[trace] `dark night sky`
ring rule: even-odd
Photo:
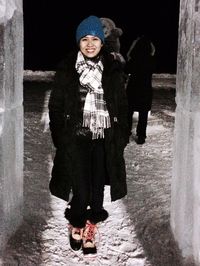
[[[156,48],[157,69],[156,73],[176,73],[176,67],[177,48],[178,32],[179,8],[179,0],[168,0],[164,1],[156,0],[148,0],[144,1],[138,0],[122,0],[120,4],[115,1],[104,0],[96,1],[70,1],[70,5],[68,0],[23,0],[24,16],[24,68],[35,70],[54,70],[57,64],[61,59],[75,44],[75,31],[78,24],[86,17],[90,15],[95,15],[101,17],[109,17],[115,22],[116,26],[122,28],[123,34],[121,37],[121,51],[123,55],[126,55],[128,49],[132,42],[139,34],[144,33],[149,35],[153,42]],[[109,8],[107,5],[109,2]]]

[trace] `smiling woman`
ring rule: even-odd
[[[68,220],[70,229],[69,240],[71,248],[76,251],[82,248],[83,254],[97,254],[96,240],[97,228],[99,223],[107,219],[109,213],[103,208],[104,200],[104,191],[105,185],[110,185],[110,197],[112,202],[122,198],[127,194],[125,161],[124,158],[124,150],[128,142],[127,108],[128,106],[125,91],[125,82],[123,69],[119,61],[114,58],[114,56],[103,47],[104,41],[104,33],[102,24],[99,17],[92,15],[82,20],[78,26],[74,37],[76,40],[76,48],[67,55],[60,64],[55,76],[55,80],[49,101],[49,107],[50,129],[52,138],[56,151],[49,188],[53,195],[67,202],[65,212],[65,218]]]
[[[176,60],[178,32],[179,4],[179,0],[167,0],[163,6],[162,1],[147,1],[145,4],[138,0],[133,2],[130,9],[130,1],[126,0],[117,5],[115,1],[109,1],[109,8],[107,1],[102,0],[100,5],[96,7],[93,5],[88,6],[81,2],[78,5],[71,3],[70,9],[65,0],[60,0],[59,2],[44,0],[38,0],[32,1],[24,0],[24,65],[25,69],[40,70],[54,70],[64,53],[67,53],[74,45],[74,39],[75,25],[85,16],[92,14],[102,17],[107,17],[113,19],[118,26],[123,29],[123,34],[120,39],[121,45],[121,53],[125,56],[132,42],[138,35],[145,34],[149,36],[157,48],[156,53],[156,60],[157,64],[156,71],[158,73],[166,72],[167,73],[176,73]]]

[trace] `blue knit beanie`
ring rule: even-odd
[[[95,16],[89,16],[81,22],[77,28],[76,33],[76,38],[77,44],[81,38],[87,35],[90,35],[95,36],[99,38],[104,42],[104,33],[102,25],[100,18],[99,18]]]

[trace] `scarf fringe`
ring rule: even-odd
[[[99,129],[97,133],[93,132],[92,137],[93,141],[94,139],[103,138],[104,138],[104,129],[102,128],[103,129]]]
[[[106,128],[110,128],[111,126],[110,118],[108,115],[107,117],[103,116],[99,115],[101,116],[96,117],[96,114],[86,113],[84,113],[83,116],[83,127],[89,127],[93,135],[92,134],[92,139],[104,138],[104,129]]]

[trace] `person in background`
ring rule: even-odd
[[[114,21],[109,18],[102,17],[100,19],[103,27],[105,39],[104,48],[113,55],[115,59],[122,63],[123,67],[124,66],[126,62],[123,56],[120,52],[120,38],[123,33],[122,29],[117,27],[116,26],[114,22]]]
[[[77,28],[76,33],[76,37],[77,47],[61,63],[56,72],[54,84],[49,101],[49,106],[50,129],[54,145],[56,150],[49,187],[51,194],[66,201],[67,205],[64,214],[69,224],[69,237],[72,250],[78,250],[82,248],[83,254],[96,254],[97,250],[95,237],[98,223],[103,221],[108,217],[108,213],[103,206],[105,185],[110,185],[110,191],[111,201],[115,201],[122,198],[127,194],[126,173],[124,157],[123,153],[128,141],[128,133],[127,116],[128,106],[121,64],[109,53],[104,50],[104,34],[101,22],[99,18],[93,15],[84,19]]]
[[[127,54],[127,62],[125,67],[125,71],[129,76],[126,89],[128,101],[128,115],[129,135],[133,134],[132,133],[132,122],[134,111],[138,112],[138,120],[136,130],[136,144],[144,144],[147,136],[146,132],[147,128],[148,118],[148,114],[151,109],[152,103],[153,94],[152,85],[152,75],[155,70],[155,48],[152,42],[145,36],[142,36],[134,40]]]

